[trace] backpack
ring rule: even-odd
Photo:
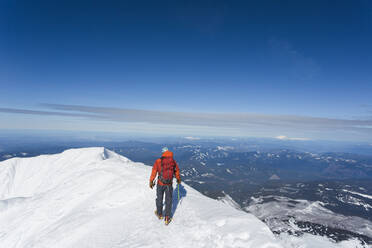
[[[173,158],[171,157],[161,157],[161,170],[159,174],[159,180],[164,184],[168,185],[172,184],[173,179],[175,171],[176,165],[176,164]]]

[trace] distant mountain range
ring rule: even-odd
[[[334,152],[317,152],[298,149],[281,148],[270,143],[260,142],[256,145],[252,142],[233,140],[203,140],[199,139],[191,140],[174,140],[168,143],[135,141],[115,142],[100,142],[100,144],[134,161],[142,162],[150,166],[161,154],[161,147],[166,146],[173,151],[180,167],[183,181],[204,194],[215,199],[231,199],[233,206],[237,206],[242,210],[253,213],[268,225],[273,232],[300,235],[307,233],[325,236],[336,241],[347,240],[351,238],[356,238],[367,244],[372,242],[372,225],[371,221],[372,201],[372,156],[358,153]],[[12,150],[0,149],[0,160],[4,160],[15,156],[22,157],[34,156],[47,153],[58,153],[67,148],[86,146],[96,146],[97,142],[87,142],[66,144],[35,144],[31,146],[24,146],[20,145]]]

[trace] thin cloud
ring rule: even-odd
[[[112,121],[127,122],[141,122],[148,123],[190,125],[237,127],[247,127],[253,125],[263,125],[267,126],[317,128],[353,128],[359,126],[368,126],[372,124],[372,121],[366,120],[353,120],[337,119],[310,117],[291,115],[272,115],[241,113],[202,113],[180,112],[168,112],[147,110],[98,107],[75,105],[45,104],[42,105],[54,110],[78,112],[80,114],[85,114],[93,118],[104,119]]]
[[[148,124],[199,127],[223,128],[227,128],[244,131],[251,130],[271,130],[276,129],[285,133],[297,131],[297,133],[314,132],[331,132],[338,130],[345,132],[362,132],[371,135],[371,128],[365,128],[372,126],[372,120],[360,120],[356,119],[352,120],[323,118],[312,117],[291,115],[271,115],[244,113],[202,113],[180,112],[168,112],[148,110],[117,108],[102,107],[75,105],[46,104],[41,105],[48,110],[35,110],[4,108],[0,108],[0,112],[7,113],[35,115],[58,116],[62,116],[74,118],[81,118],[122,123],[137,123]]]
[[[0,112],[5,113],[21,114],[32,115],[36,115],[55,116],[61,116],[74,117],[93,118],[97,118],[98,116],[87,114],[79,113],[81,114],[71,113],[57,112],[49,111],[45,111],[29,110],[25,109],[7,108],[0,108]]]

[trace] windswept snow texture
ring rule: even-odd
[[[149,190],[148,183],[151,168],[140,163],[136,163],[103,148],[89,148],[85,149],[72,149],[56,155],[46,155],[30,158],[14,158],[0,163],[0,247],[14,248],[51,247],[64,248],[75,247],[80,248],[163,247],[232,247],[273,248],[282,247],[266,225],[254,216],[238,210],[222,202],[205,197],[191,187],[184,185],[184,196],[174,212],[174,219],[168,227],[154,216],[155,190]]]

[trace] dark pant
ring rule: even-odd
[[[162,186],[164,185],[157,184],[157,195],[156,202],[157,212],[158,214],[162,214],[163,212],[163,197],[165,193],[165,216],[171,216],[172,202],[172,197],[173,189],[172,185],[168,185]]]

